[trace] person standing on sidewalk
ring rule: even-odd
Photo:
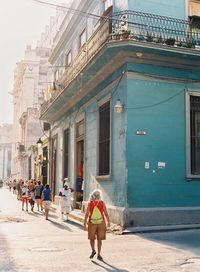
[[[29,192],[28,190],[29,194],[29,202],[31,206],[31,210],[33,213],[35,201],[35,184],[33,179],[32,178],[29,182],[28,188]]]
[[[97,259],[102,261],[103,259],[101,255],[102,241],[102,240],[106,240],[106,229],[110,227],[110,222],[105,203],[101,199],[101,194],[100,190],[94,190],[91,195],[90,197],[90,201],[89,203],[85,214],[84,227],[85,230],[88,230],[88,239],[90,240],[90,244],[92,251],[90,258],[91,259],[95,256],[96,252],[95,247],[95,240],[97,237],[97,253],[98,251]],[[107,225],[106,227],[106,223],[107,221]]]
[[[28,192],[28,187],[24,182],[23,180],[21,183],[22,198],[22,211],[24,211],[24,202],[26,205],[26,210],[28,213],[28,197],[29,199]]]
[[[35,189],[35,198],[37,205],[38,212],[40,208],[42,212],[43,209],[42,206],[41,195],[42,197],[42,192],[44,188],[42,184],[41,185],[41,181],[38,181],[36,186]]]
[[[51,206],[52,196],[52,194],[51,189],[50,189],[48,184],[46,184],[45,188],[42,193],[42,202],[44,207],[45,213],[45,219],[48,220],[49,211]]]
[[[64,215],[66,216],[66,220],[68,220],[68,216],[72,209],[72,195],[73,189],[69,188],[68,182],[67,180],[64,184],[64,188],[61,188],[59,192],[60,200],[61,219],[64,220]]]

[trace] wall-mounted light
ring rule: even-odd
[[[42,141],[40,137],[39,140],[38,139],[37,144],[38,148],[41,148],[43,142]]]
[[[120,113],[124,110],[124,106],[121,102],[119,98],[116,102],[116,103],[114,107],[116,113]]]
[[[147,134],[146,131],[138,130],[136,131],[136,135],[142,135],[143,136]]]

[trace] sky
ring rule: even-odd
[[[32,47],[36,46],[38,40],[40,40],[41,34],[45,29],[45,25],[49,24],[50,16],[54,16],[56,12],[54,8],[36,3],[32,0],[0,0],[0,126],[4,123],[12,123],[13,117],[13,112],[12,97],[9,93],[13,90],[14,76],[14,71],[17,62],[23,59],[26,45],[30,44]],[[51,3],[60,3],[59,1],[51,0]]]

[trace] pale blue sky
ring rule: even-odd
[[[45,30],[45,25],[49,23],[50,16],[55,15],[56,10],[51,7],[46,6],[35,3],[33,0],[6,0],[0,2],[0,125],[3,123],[12,123],[13,115],[12,96],[8,94],[12,89],[14,75],[13,71],[14,71],[16,62],[20,61],[24,56],[24,52],[27,44],[31,44],[32,46],[36,46],[37,41],[40,40],[41,33]],[[55,0],[51,0],[52,3],[59,3],[59,1]]]

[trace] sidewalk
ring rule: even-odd
[[[200,224],[196,224],[178,225],[156,226],[138,227],[128,227],[124,229],[121,226],[114,224],[111,223],[111,227],[109,231],[107,232],[111,232],[115,234],[122,235],[136,233],[145,233],[160,232],[164,232],[181,230],[200,229]],[[70,220],[74,221],[74,222],[83,226],[84,218],[84,213],[81,212],[81,210],[75,209],[69,214],[69,216]],[[51,210],[57,213],[57,209],[59,209],[58,205],[52,204]]]

